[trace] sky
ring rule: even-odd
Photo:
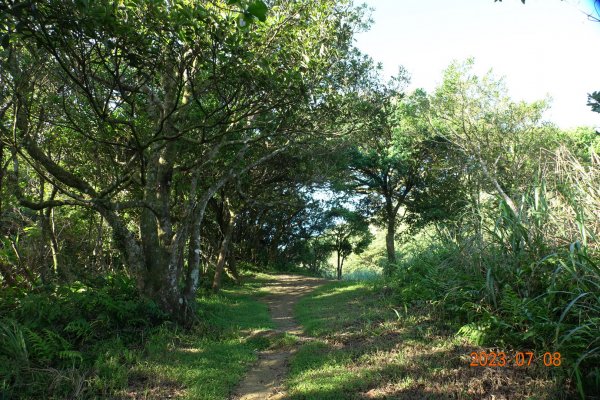
[[[388,77],[397,73],[399,65],[405,67],[412,77],[409,89],[422,88],[431,91],[440,83],[443,70],[454,60],[462,61],[470,57],[475,58],[475,71],[482,75],[491,69],[496,77],[504,77],[512,99],[530,101],[552,97],[551,109],[545,117],[565,129],[580,126],[600,127],[600,114],[592,112],[587,105],[587,94],[600,89],[600,22],[591,21],[586,14],[600,15],[594,9],[594,0],[527,0],[525,5],[519,0],[505,0],[501,2],[490,0],[363,0],[373,11],[371,15],[374,22],[370,30],[357,35],[356,46],[382,64],[384,76]]]

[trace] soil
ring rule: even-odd
[[[270,400],[283,399],[285,395],[282,385],[283,378],[287,375],[290,358],[298,347],[293,348],[268,350],[259,353],[259,359],[233,393],[229,400]],[[294,306],[300,298],[326,282],[322,279],[310,277],[290,275],[278,275],[267,283],[269,294],[259,299],[268,305],[271,316],[276,325],[276,329],[269,334],[289,333],[298,336],[301,342],[308,339],[303,334],[302,329],[293,317]]]

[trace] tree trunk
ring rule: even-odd
[[[341,258],[340,251],[338,251],[337,254],[337,279],[340,280],[341,280],[342,276],[342,271]]]
[[[140,232],[141,244],[145,258],[144,281],[144,294],[156,301],[161,309],[179,318],[180,307],[183,302],[179,285],[181,276],[183,260],[183,253],[189,230],[191,214],[190,205],[186,209],[186,213],[175,234],[171,219],[170,189],[174,162],[176,158],[176,148],[173,142],[164,145],[156,143],[152,147],[145,178],[146,182],[144,189],[144,200],[148,206],[143,209],[140,216]],[[169,121],[164,125],[165,133],[173,130]],[[168,95],[169,90],[165,89]]]
[[[138,290],[143,293],[144,289],[146,269],[145,256],[140,245],[131,231],[126,226],[122,220],[112,211],[99,206],[95,208],[112,229],[112,238],[115,245],[121,255],[125,258],[124,263],[134,275],[136,278]]]
[[[61,273],[65,271],[59,271],[59,249],[54,227],[53,210],[52,206],[41,210],[40,209],[38,214],[41,227],[44,251],[49,246],[52,260],[52,264],[51,269],[47,267],[45,254],[42,255],[43,268],[40,275],[43,282],[46,283],[59,277],[59,272]],[[44,177],[40,176],[40,184],[39,201],[44,203],[45,197],[45,181]],[[57,187],[53,187],[49,199],[50,201],[54,200],[58,191]],[[65,279],[67,274],[62,274],[61,278]]]
[[[239,273],[237,269],[237,261],[232,247],[233,243],[234,242],[230,242],[227,260],[227,266],[226,268],[232,278],[236,284],[240,284],[241,280],[240,279]]]
[[[102,216],[99,216],[99,222],[96,227],[97,227],[97,233],[93,251],[93,263],[94,267],[98,270],[107,270],[104,260],[103,245],[103,220]],[[93,218],[91,223],[90,230],[95,224],[95,218]]]
[[[386,199],[386,215],[387,223],[386,242],[386,246],[387,258],[388,264],[395,264],[396,262],[395,243],[394,239],[396,228],[396,217],[392,203],[391,199]]]
[[[188,293],[192,286],[199,284],[193,281],[199,281],[201,277],[200,276],[201,248],[201,230],[203,215],[197,211],[194,215],[192,229],[189,240],[188,249],[188,271],[194,271],[195,275],[192,280],[191,274],[186,281],[186,286],[183,293]]]
[[[52,263],[55,276],[59,276],[62,274],[62,278],[68,278],[69,273],[66,269],[66,265],[63,265],[60,260],[60,257],[58,241],[56,234],[56,229],[54,215],[54,208],[50,207],[45,210],[45,214],[43,218],[47,226],[48,235],[52,258]],[[54,200],[55,197],[58,192],[57,187],[53,187],[51,193],[50,200]]]
[[[240,230],[238,229],[241,217],[241,213],[238,212],[233,220],[233,226],[226,265],[226,270],[230,276],[236,284],[240,284],[241,280],[237,266],[237,261],[235,243],[239,243],[239,234]]]
[[[193,308],[196,292],[199,286],[200,274],[201,246],[200,248],[201,238],[202,224],[208,203],[218,188],[214,187],[205,193],[193,209],[194,223],[192,230],[193,237],[190,240],[190,246],[197,246],[193,248],[194,254],[191,259],[192,264],[188,263],[188,267],[186,273],[183,294],[183,314],[187,313],[190,308]],[[195,188],[190,191],[190,196],[195,192]],[[196,186],[195,180],[193,186]],[[189,260],[189,252],[188,257]]]
[[[217,264],[216,265],[214,278],[212,288],[215,293],[219,291],[221,286],[222,276],[226,260],[228,256],[229,246],[231,240],[233,229],[233,213],[227,198],[224,201],[224,209],[223,222],[224,226],[223,239],[220,247]]]

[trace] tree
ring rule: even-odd
[[[344,1],[273,2],[267,19],[264,2],[191,1],[187,2],[125,1],[67,2],[55,0],[47,2],[21,2],[2,10],[2,26],[6,28],[0,59],[0,81],[8,87],[0,101],[1,143],[10,149],[15,168],[12,172],[12,191],[22,205],[36,210],[72,206],[95,210],[111,227],[114,240],[128,269],[136,276],[140,292],[156,301],[162,309],[185,320],[193,303],[200,276],[200,239],[207,204],[223,186],[294,146],[302,138],[319,132],[319,121],[310,115],[327,106],[330,114],[335,103],[328,102],[329,87],[343,85],[343,70],[331,75],[332,66],[344,65],[350,51],[354,26],[360,21],[360,14]],[[20,162],[28,164],[52,186],[38,199],[32,199],[22,189]],[[52,149],[53,138],[58,138],[72,150],[60,157]]]
[[[423,97],[423,92],[417,92],[408,98],[400,91],[407,79],[402,72],[399,76],[386,85],[374,84],[362,99],[357,100],[356,108],[365,121],[351,138],[347,153],[350,187],[354,193],[366,196],[366,201],[377,217],[376,221],[386,228],[386,248],[388,264],[392,265],[396,262],[395,239],[399,218],[400,210],[404,209],[404,217],[410,203],[416,201],[421,191],[425,189],[424,182],[429,171],[424,165],[429,154],[427,148],[427,132],[415,123],[416,119],[411,116],[416,110],[411,104],[419,101],[419,97]]]
[[[514,102],[508,97],[506,89],[502,81],[494,78],[490,73],[481,78],[472,73],[473,59],[462,63],[453,63],[444,73],[444,81],[430,98],[429,103],[428,121],[433,132],[450,143],[463,154],[463,163],[477,166],[478,172],[482,175],[482,179],[508,206],[513,213],[518,213],[518,206],[513,197],[523,185],[529,182],[535,171],[535,158],[543,155],[539,151],[548,137],[556,129],[542,121],[542,116],[548,105],[546,101],[539,101],[531,103],[521,102]]]
[[[341,281],[344,261],[351,254],[359,254],[365,250],[374,238],[370,231],[368,222],[363,216],[356,212],[353,212],[343,208],[333,208],[329,214],[333,221],[333,225],[324,235],[328,240],[330,244],[330,248],[335,252],[337,261],[336,268],[337,279]]]
[[[596,91],[588,95],[588,101],[587,105],[595,112],[600,113],[600,92]]]

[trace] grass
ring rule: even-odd
[[[248,295],[249,286],[226,290],[216,296],[207,296],[199,299],[199,305],[201,322],[199,326],[188,332],[178,332],[168,328],[156,332],[147,345],[145,355],[131,367],[129,387],[118,394],[123,398],[164,398],[170,395],[178,398],[210,400],[225,399],[244,375],[248,368],[257,358],[257,351],[265,349],[273,345],[270,339],[255,333],[271,329],[273,325],[266,306]]]
[[[81,284],[65,285],[34,293],[16,293],[0,297],[0,310],[4,316],[0,320],[0,398],[23,399],[84,399],[101,398],[124,399],[158,399],[171,398],[196,399],[224,399],[244,375],[249,366],[256,360],[258,350],[290,346],[295,341],[294,337],[262,334],[273,326],[266,306],[254,297],[254,293],[268,281],[269,275],[260,275],[241,286],[224,289],[219,295],[207,294],[198,298],[198,321],[192,328],[184,329],[166,320],[153,308],[138,297],[130,280],[118,277],[94,286]]]
[[[449,398],[470,399],[559,399],[569,398],[555,382],[546,370],[538,365],[525,368],[477,368],[469,366],[471,351],[493,350],[476,346],[455,335],[456,327],[449,325],[426,306],[399,309],[380,283],[366,282],[333,282],[325,285],[300,301],[296,308],[296,314],[306,333],[315,339],[300,348],[292,360],[287,384],[290,398],[307,400],[384,398],[405,399],[445,399]]]

